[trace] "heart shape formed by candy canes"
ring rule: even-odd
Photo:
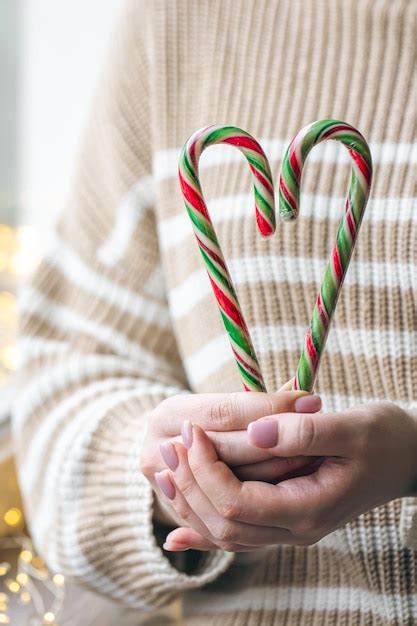
[[[302,173],[306,158],[313,147],[324,140],[331,139],[339,141],[347,147],[352,160],[352,173],[344,213],[340,222],[330,261],[327,267],[314,309],[293,383],[293,388],[312,391],[338,298],[356,241],[369,194],[372,176],[372,160],[368,144],[362,135],[349,124],[335,120],[321,120],[312,123],[301,130],[289,145],[282,162],[279,186],[279,213],[284,220],[295,220],[299,212],[300,186]],[[194,133],[186,143],[180,155],[179,176],[184,199],[220,310],[224,325],[229,336],[233,352],[246,390],[266,391],[255,350],[239,304],[231,278],[206,206],[198,176],[198,161],[204,149],[213,144],[226,143],[238,147],[246,157],[253,174],[257,224],[263,236],[270,236],[275,229],[274,196],[272,178],[268,161],[260,144],[249,134],[235,127],[209,126]]]

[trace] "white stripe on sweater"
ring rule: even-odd
[[[171,363],[166,359],[143,348],[140,344],[129,339],[122,333],[107,325],[97,323],[93,320],[86,318],[65,306],[53,301],[34,289],[27,287],[22,295],[21,306],[22,310],[36,315],[61,331],[67,331],[83,333],[91,337],[96,341],[109,347],[115,354],[132,360],[133,364],[142,367],[145,376],[160,378],[164,376],[174,376],[178,369],[176,365]]]
[[[272,253],[268,256],[244,257],[228,259],[227,263],[232,277],[236,285],[252,285],[261,283],[270,284],[272,289],[281,283],[294,284],[316,284],[318,290],[324,275],[327,259],[280,256]],[[409,263],[393,262],[372,262],[355,259],[346,275],[345,285],[358,285],[364,288],[389,288],[398,287],[402,289],[417,289],[417,273],[414,266]],[[190,274],[176,287],[170,290],[168,294],[171,314],[174,318],[178,319],[188,314],[194,306],[209,296],[213,297],[211,287],[205,270],[202,266],[200,269]]]
[[[22,485],[26,492],[30,493],[39,479],[38,475],[45,463],[45,455],[50,441],[56,429],[62,427],[62,424],[69,415],[87,401],[104,394],[111,395],[115,390],[132,389],[143,386],[145,383],[134,378],[107,378],[92,383],[77,390],[56,405],[42,419],[33,434],[29,447],[20,467],[20,477]]]
[[[417,357],[417,333],[411,333],[407,331],[397,331],[390,329],[363,329],[345,328],[335,325],[330,332],[326,350],[329,354],[340,354],[344,356],[358,355],[364,355],[369,358],[375,356],[382,358],[387,356],[408,358]],[[191,355],[185,358],[184,363],[188,378],[194,386],[198,385],[214,374],[216,370],[228,362],[233,358],[226,331],[206,343]],[[258,326],[250,327],[250,331],[256,351],[259,355],[271,352],[279,353],[285,350],[289,352],[301,351],[306,333],[306,327],[292,325]]]
[[[417,197],[410,198],[370,198],[364,217],[364,223],[393,222],[400,223],[417,221]],[[212,220],[216,224],[246,217],[253,218],[255,230],[255,215],[253,194],[241,194],[217,197],[207,201],[208,209]],[[310,218],[339,221],[343,215],[344,203],[344,197],[333,197],[301,193],[301,203],[300,218]],[[160,220],[158,224],[158,231],[162,250],[166,250],[179,245],[189,237],[194,237],[190,219],[184,210],[180,214]],[[278,229],[288,227],[278,223]],[[279,230],[274,236],[279,238]],[[335,235],[337,227],[335,223]]]
[[[63,241],[56,237],[52,248],[46,258],[48,263],[59,270],[66,278],[84,291],[106,302],[115,307],[148,323],[154,324],[164,329],[169,328],[169,314],[165,305],[142,296],[118,284],[91,268]]]
[[[135,397],[151,396],[158,395],[165,397],[176,394],[181,393],[181,389],[152,384],[147,381],[134,378],[118,378],[114,377],[97,381],[80,388],[60,402],[44,417],[38,426],[31,440],[31,444],[21,465],[21,479],[25,489],[29,492],[33,488],[38,479],[38,473],[45,461],[45,451],[56,429],[61,427],[64,420],[74,411],[79,409],[80,405],[97,397],[106,394],[110,401],[115,390],[129,389],[135,393]]]
[[[70,342],[53,340],[49,339],[47,340],[40,337],[25,337],[18,340],[18,348],[20,363],[21,366],[25,366],[32,360],[52,356],[58,356],[68,352],[71,350],[71,346]]]
[[[120,261],[126,253],[134,233],[141,219],[145,216],[147,211],[154,204],[154,182],[152,176],[146,176],[139,179],[129,190],[125,195],[116,210],[116,219],[114,227],[106,241],[100,247],[97,252],[97,258],[106,266],[111,267]]]
[[[374,164],[417,164],[417,143],[395,143],[391,142],[381,143],[369,143]],[[177,177],[178,165],[181,149],[176,147],[171,149],[159,150],[155,152],[153,162],[153,171],[155,175],[156,181],[160,181]],[[239,162],[244,162],[244,158],[239,150],[227,145],[214,145],[204,152],[199,163],[199,169]],[[350,162],[347,150],[336,141],[326,141],[314,147],[308,158],[308,162],[333,164]],[[289,143],[289,140],[263,138],[259,140],[270,162],[272,167],[280,162]]]
[[[118,356],[97,354],[73,353],[46,368],[40,369],[38,376],[30,379],[30,381],[18,395],[14,404],[14,428],[17,435],[25,419],[33,413],[40,407],[51,400],[56,394],[81,383],[87,379],[93,379],[105,375],[112,376],[116,375],[134,377],[139,381],[141,376],[140,368],[136,364]]]
[[[80,483],[85,477],[84,472],[80,472],[80,467],[86,460],[86,449],[74,445],[78,435],[87,438],[96,430],[101,420],[117,405],[135,396],[135,391],[131,389],[114,392],[110,398],[101,396],[78,411],[71,421],[62,428],[55,441],[50,457],[48,458],[47,469],[40,499],[36,504],[36,513],[35,537],[39,545],[46,549],[52,562],[56,563],[56,557],[49,542],[48,533],[55,523],[57,528],[61,528],[59,534],[61,540],[69,539],[68,530],[72,524],[76,525],[70,511],[78,515],[77,502],[79,503],[82,490]],[[63,519],[58,522],[52,519],[48,503],[51,493],[60,493],[61,497],[59,511],[64,507],[70,509],[67,514],[63,514]],[[62,498],[62,493],[56,482],[61,483],[66,479],[66,490],[70,490],[78,494],[72,499]],[[71,540],[72,548],[76,547],[78,538],[74,536]],[[60,527],[63,522],[65,530]],[[65,461],[67,468],[63,469]],[[72,454],[67,454],[70,449]]]
[[[109,593],[113,597],[135,606],[143,606],[144,602],[138,603],[137,595],[108,577],[88,562],[79,540],[83,535],[80,531],[80,525],[85,514],[83,510],[83,499],[79,497],[84,488],[86,453],[91,438],[96,432],[101,421],[119,404],[137,396],[142,390],[115,393],[110,400],[101,398],[84,409],[68,424],[55,444],[52,456],[49,460],[43,495],[36,511],[40,516],[34,526],[36,542],[47,551],[52,568],[58,571],[61,569],[56,541],[57,537],[50,533],[50,529],[54,527],[60,529],[59,537],[65,560],[74,576],[87,582],[101,593]],[[136,440],[131,442],[130,456],[126,453],[126,482],[120,496],[124,501],[128,500],[133,486],[138,486],[146,480],[136,471],[132,473],[132,466],[136,465],[140,450],[140,443],[143,433],[138,430]],[[49,507],[50,493],[57,493],[61,504],[60,512],[62,516],[57,520],[51,519]],[[142,584],[146,584],[146,574],[149,574],[149,584],[154,574],[144,559],[140,573]],[[72,455],[65,455],[71,441]],[[163,575],[167,571],[161,570],[159,574]],[[54,483],[59,476],[59,485]],[[61,463],[66,458],[66,464]]]

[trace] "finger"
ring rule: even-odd
[[[163,548],[168,551],[184,551],[190,549],[205,551],[217,549],[216,545],[194,530],[194,529],[186,527],[181,527],[171,531],[167,536]]]
[[[229,520],[227,515],[223,516],[219,513],[199,486],[190,467],[186,448],[180,444],[174,444],[179,458],[179,464],[174,473],[174,477],[177,488],[182,494],[190,507],[200,518],[208,529],[216,545],[233,545],[233,550],[244,549],[248,546],[262,546],[280,543],[291,543],[291,535],[288,530],[280,528],[275,524],[267,525],[260,527],[253,524]],[[217,486],[222,489],[222,484]]]
[[[207,527],[198,515],[196,515],[179,489],[178,489],[171,471],[168,470],[164,470],[155,474],[155,481],[160,491],[170,504],[183,524],[188,524],[194,528],[194,530],[210,541],[211,537],[210,533]]]
[[[219,460],[209,438],[198,425],[193,425],[193,441],[188,453],[189,464],[198,485],[222,517],[232,520],[260,526],[274,526],[284,529],[291,530],[300,520],[305,518],[309,511],[308,507],[320,500],[320,483],[315,483],[311,488],[311,493],[304,493],[300,488],[299,478],[283,481],[276,485],[272,485],[264,482],[252,481],[241,482],[223,462]],[[319,471],[311,477],[316,476]]]
[[[248,427],[248,440],[251,445],[265,449],[279,456],[296,456],[300,455],[323,456],[334,456],[349,457],[352,453],[357,434],[354,421],[350,416],[341,414],[313,414],[299,413],[295,414],[284,413],[253,422]]]
[[[303,391],[285,391],[281,393],[242,392],[223,394],[187,394],[170,397],[162,403],[151,421],[152,427],[157,427],[160,434],[171,437],[177,435],[180,431],[182,422],[189,416],[205,430],[226,431],[246,429],[249,423],[262,417],[279,413],[296,411],[296,400],[309,394]]]
[[[282,458],[278,457],[270,458],[261,462],[233,467],[233,473],[242,481],[259,481],[275,483],[275,484],[284,479],[294,475],[298,470],[304,469],[308,471],[316,457],[308,457],[300,456],[298,457],[286,457]]]
[[[248,443],[248,439],[246,430],[239,430],[237,431],[229,431],[223,432],[207,431],[207,434],[210,438],[220,459],[230,466],[244,465],[259,462],[273,457],[272,453],[264,449],[256,448]],[[165,449],[169,443],[162,443],[160,448],[162,456],[167,464]],[[184,441],[180,435],[169,440],[172,443],[181,443]]]

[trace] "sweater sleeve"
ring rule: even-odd
[[[53,569],[127,605],[147,610],[166,604],[183,591],[211,581],[227,568],[233,557],[221,551],[212,551],[191,576],[174,568],[157,545],[152,521],[153,489],[139,471],[139,457],[149,413],[165,397],[187,391],[187,384],[171,325],[160,264],[154,212],[148,79],[147,3],[135,1],[128,4],[117,31],[109,63],[98,90],[67,209],[58,224],[54,244],[21,297],[21,343],[22,365],[13,419],[20,478],[28,520],[35,544]]]

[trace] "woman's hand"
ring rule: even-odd
[[[394,499],[417,493],[417,418],[390,403],[378,403],[351,409],[341,414],[333,413],[312,415],[287,413],[260,419],[248,426],[248,441],[257,449],[263,449],[278,457],[314,456],[320,463],[318,469],[310,475],[283,480],[276,485],[255,481],[241,482],[218,456],[206,433],[197,426],[193,427],[192,445],[187,450],[182,444],[175,444],[180,462],[174,472],[167,471],[166,476],[172,483],[171,502],[178,514],[192,528],[178,528],[168,535],[165,546],[169,550],[222,548],[231,551],[251,550],[269,544],[310,545],[368,510]]]
[[[290,459],[280,458],[266,450],[257,449],[248,443],[246,429],[250,422],[268,415],[297,410],[306,412],[319,410],[321,406],[320,398],[301,392],[284,391],[276,394],[256,393],[246,393],[186,395],[180,395],[169,398],[160,404],[151,415],[140,461],[141,471],[156,488],[156,481],[163,482],[169,487],[168,477],[163,473],[159,474],[167,465],[174,470],[178,462],[174,443],[181,441],[181,425],[188,420],[205,428],[219,459],[233,469],[234,474],[242,479],[254,479],[266,481],[277,480],[282,476],[298,469],[306,463],[306,459],[294,456]],[[181,525],[185,522],[174,512],[166,496],[155,500],[155,516],[160,521]],[[183,436],[187,438],[187,432],[183,430]]]

